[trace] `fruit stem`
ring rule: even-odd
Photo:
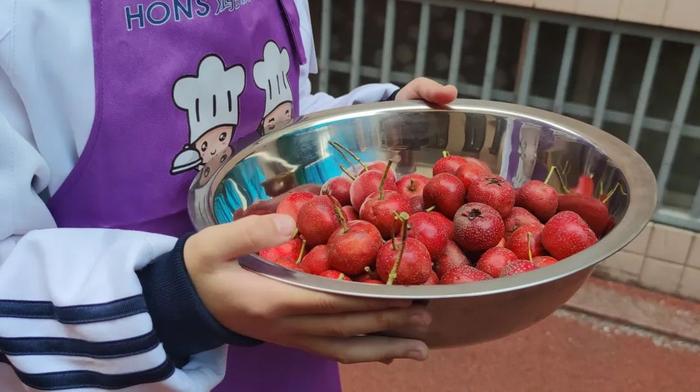
[[[335,280],[344,280],[345,276],[345,274],[344,273],[340,273],[337,279]]]
[[[433,212],[431,211],[435,210],[436,206],[434,205],[425,210],[427,212]]]
[[[304,239],[302,239],[302,245],[299,254],[297,258],[296,263],[298,265],[300,264],[303,258],[303,257],[307,243],[308,242]]]
[[[398,214],[399,218],[402,222],[401,237],[401,245],[397,259],[394,264],[389,274],[387,281],[387,285],[392,285],[396,278],[398,274],[398,270],[400,266],[401,260],[403,256],[406,244],[407,234],[406,226],[408,221],[400,214]]]
[[[347,220],[337,199],[331,195],[327,195],[333,204],[333,209],[335,214],[343,229],[343,233],[346,233],[349,229],[349,227],[347,223]]]
[[[529,261],[532,262],[532,252],[531,241],[532,235],[529,231],[527,234],[528,253]]]
[[[548,184],[549,179],[550,180],[553,173],[557,175],[558,178],[564,193],[569,193],[569,190],[565,182],[562,174],[556,166],[552,166],[544,182],[546,184]]]
[[[356,154],[346,147],[339,143],[331,141],[329,141],[329,142],[333,148],[334,147],[342,156],[343,152],[342,151],[346,152],[349,155],[362,166],[365,171],[369,169],[366,165]]]
[[[329,145],[335,149],[340,155],[346,163],[351,164],[353,163],[348,159],[348,157],[343,150],[341,150],[337,147],[336,147],[333,141],[329,141]]]
[[[626,196],[627,196],[627,193],[625,192],[623,187],[619,181],[614,188],[609,192],[608,192],[606,196],[602,201],[605,205],[609,200],[615,193],[618,189],[619,189],[622,194]]]
[[[544,181],[545,184],[548,184],[549,180],[550,180],[553,173],[556,168],[556,166],[552,166],[549,171]]]
[[[563,176],[559,170],[558,169],[554,170],[556,171],[557,177],[558,177],[564,193],[569,193],[569,190]]]
[[[442,156],[445,157],[451,156],[450,155],[450,153],[448,151],[444,150],[442,152]]]
[[[353,181],[357,178],[351,174],[343,165],[339,165],[340,168],[342,172],[346,175]]]
[[[407,237],[408,227],[408,214],[404,212],[403,212],[399,214],[399,217],[402,222],[401,235],[402,241],[405,241]]]
[[[379,200],[383,200],[384,198],[384,187],[387,176],[393,162],[389,160],[383,173],[379,186]]]
[[[562,173],[564,176],[568,176],[568,173],[571,168],[569,164],[569,163],[568,159],[567,162],[566,160],[562,169]]]
[[[413,191],[412,192],[416,190],[415,182],[412,178],[411,180],[410,178],[408,187],[409,191]]]

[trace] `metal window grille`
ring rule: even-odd
[[[381,1],[347,0],[312,0],[311,4],[319,51],[319,75],[316,81],[318,90],[337,92],[368,82],[391,82],[403,84],[420,75],[456,85],[461,96],[518,103],[553,111],[580,119],[612,132],[638,150],[650,163],[657,175],[660,205],[654,219],[659,222],[700,231],[700,111],[691,109],[700,106],[700,90],[697,76],[700,63],[700,34],[589,18],[466,0],[385,0]],[[400,48],[411,44],[409,60],[403,50],[404,64],[399,64]],[[581,92],[587,99],[577,98],[572,86],[573,82]],[[431,66],[430,59],[442,60],[441,67]],[[374,57],[367,54],[369,46],[375,47]],[[479,34],[472,31],[475,24],[481,26]],[[508,68],[508,60],[518,65]],[[471,62],[465,71],[465,58]],[[559,45],[553,56],[551,47]]]

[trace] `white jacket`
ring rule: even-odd
[[[44,202],[61,185],[76,163],[87,141],[94,116],[94,86],[90,7],[89,0],[0,0],[0,391],[27,390],[15,374],[44,375],[55,372],[90,371],[106,374],[123,374],[153,369],[165,362],[166,354],[154,334],[151,316],[140,297],[142,290],[136,271],[173,248],[177,239],[162,235],[106,229],[58,229]],[[307,0],[297,0],[308,63],[300,69],[300,110],[302,114],[329,108],[385,99],[397,88],[391,84],[362,86],[343,97],[335,98],[323,93],[312,94],[308,75],[317,71]],[[224,375],[225,347],[194,355],[188,364],[157,385],[133,386],[129,390],[158,390],[189,391],[210,390]],[[153,344],[149,350],[112,358],[96,355],[42,353],[40,349],[49,342],[125,342],[148,338]],[[86,310],[112,312],[109,317],[88,317]],[[33,342],[38,346],[34,351],[25,351]],[[119,310],[113,304],[123,305],[131,311]],[[2,363],[3,351],[11,364]]]

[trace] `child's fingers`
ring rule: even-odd
[[[306,315],[320,315],[374,311],[395,308],[405,308],[411,305],[411,300],[385,299],[378,299],[329,294],[315,291],[288,286],[282,290],[285,299],[280,302],[285,316]]]
[[[455,87],[450,85],[445,86],[431,79],[420,77],[410,82],[399,91],[396,98],[398,100],[422,99],[437,104],[447,104],[453,101],[457,96],[457,91]]]
[[[456,98],[456,89],[452,86],[445,86],[433,80],[425,78],[416,79],[415,88],[417,97],[436,104],[447,104]]]
[[[235,287],[235,292],[248,293],[253,296],[246,299],[247,303],[256,303],[256,309],[270,315],[275,318],[300,316],[333,314],[353,312],[363,312],[396,308],[406,308],[412,305],[410,300],[365,298],[325,293],[309,289],[298,287],[271,279],[245,269],[237,263],[232,263],[227,268],[226,280],[231,287]]]
[[[259,251],[259,250],[279,245],[290,239],[295,229],[296,224],[292,218],[286,215],[271,214],[269,215],[252,215],[226,224],[211,226],[192,236],[188,241],[186,252],[195,255],[198,259],[206,261],[223,261],[232,260],[239,256]]]
[[[428,355],[428,347],[422,341],[410,339],[393,338],[378,336],[362,336],[364,337],[340,338],[312,338],[305,341],[303,346],[299,348],[330,358],[344,364],[367,362],[388,362],[395,359],[402,359],[426,360]]]
[[[449,104],[457,98],[458,91],[455,87],[450,85],[447,85],[431,91],[431,96],[427,99],[433,103],[443,105]]]
[[[415,306],[407,309],[394,309],[366,312],[319,316],[301,316],[284,319],[287,328],[293,333],[301,335],[335,337],[350,337],[377,333],[389,330],[400,330],[406,328],[426,329],[431,321],[430,314],[421,306]]]

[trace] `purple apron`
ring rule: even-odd
[[[232,153],[231,144],[255,133],[273,132],[298,115],[299,65],[306,62],[299,30],[299,18],[293,0],[220,0],[116,1],[91,0],[95,69],[96,106],[94,123],[86,146],[76,166],[48,204],[59,227],[98,227],[146,231],[178,236],[192,230],[186,209],[187,191],[197,172],[209,174]],[[217,391],[339,391],[340,387],[336,363],[298,351],[266,344],[251,348],[230,347],[226,377]]]

